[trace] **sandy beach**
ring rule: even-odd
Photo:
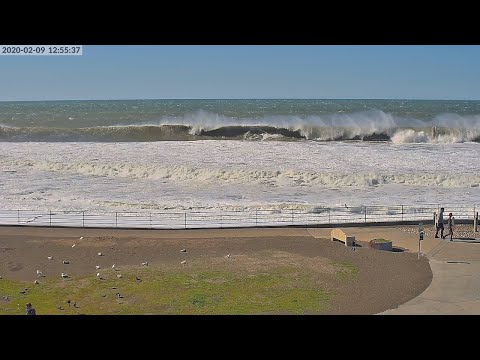
[[[415,297],[428,287],[432,279],[432,273],[427,259],[423,257],[418,261],[416,253],[406,251],[388,252],[370,249],[367,240],[377,237],[404,237],[408,239],[414,236],[396,228],[349,228],[348,233],[357,234],[358,246],[353,250],[329,239],[329,229],[235,229],[167,231],[63,228],[0,227],[0,276],[7,280],[26,281],[32,284],[37,278],[36,270],[40,268],[45,278],[60,278],[61,272],[67,272],[72,280],[84,277],[95,277],[96,265],[104,269],[112,266],[135,268],[147,260],[151,266],[158,266],[168,270],[177,269],[179,273],[192,274],[198,269],[213,271],[228,266],[231,271],[249,273],[268,273],[274,267],[307,269],[314,278],[314,282],[333,295],[328,308],[322,314],[375,314],[395,307]],[[335,264],[346,264],[357,272],[354,277],[331,276]],[[187,249],[188,253],[182,253],[179,249]],[[0,279],[0,294],[3,287]],[[186,265],[179,264],[186,259]],[[50,255],[54,260],[47,260]],[[70,263],[63,264],[63,259]]]

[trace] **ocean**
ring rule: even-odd
[[[289,208],[308,211],[327,206],[454,204],[473,206],[480,203],[480,101],[366,100],[117,100],[100,101],[0,102],[0,210],[75,211],[215,211]]]

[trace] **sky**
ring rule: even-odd
[[[250,99],[254,98],[305,99],[433,99],[480,100],[480,45],[459,46],[407,45],[388,46],[384,45],[366,46],[315,45],[307,46],[285,45],[265,45],[245,46],[241,45],[189,46],[95,46],[85,45],[82,56],[0,56],[0,101],[126,99]]]

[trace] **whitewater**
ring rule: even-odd
[[[323,100],[140,100],[132,101],[0,103],[0,210],[77,211],[214,211],[269,209],[295,209],[314,212],[318,207],[381,205],[459,204],[473,206],[480,203],[480,102],[449,101]]]

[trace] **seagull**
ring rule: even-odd
[[[73,244],[72,247],[73,248],[77,245],[75,244]]]
[[[54,258],[52,256],[48,256],[47,258],[48,260],[52,260]]]
[[[143,267],[144,266],[148,266],[150,264],[147,262],[142,262]]]
[[[62,278],[68,278],[69,277],[68,274],[62,272],[61,274]]]
[[[73,305],[75,308],[79,308],[79,307],[75,301],[73,304]]]
[[[85,237],[82,236],[78,239],[81,240]]]
[[[97,273],[96,276],[99,277],[100,277],[100,273]]]
[[[64,264],[69,264],[69,261],[64,260],[63,263]]]
[[[115,264],[113,264],[111,268],[114,269],[115,269]]]
[[[101,266],[97,265],[94,267],[98,270],[100,267]]]
[[[35,279],[34,284],[39,284],[38,280],[36,280]]]
[[[119,274],[118,273],[117,278],[122,278],[122,276],[123,275]]]
[[[230,258],[231,256],[231,254],[229,254],[225,256],[227,257],[225,258]]]
[[[116,294],[118,298],[123,298],[123,296],[119,293]]]
[[[59,306],[57,306],[57,310],[58,309],[63,311],[65,309],[63,307]]]
[[[98,256],[102,256],[103,255],[100,251],[98,254]]]
[[[185,253],[188,251],[185,249],[181,249],[180,252]]]
[[[142,279],[141,279],[137,277],[136,276],[136,281],[141,282],[142,282]]]
[[[348,208],[347,204],[344,205],[345,207],[346,208],[348,209]]]
[[[187,260],[184,260],[180,262],[182,263],[180,264],[185,265],[187,261]]]
[[[38,277],[42,277],[43,275],[43,274],[40,270],[36,270],[36,271]]]

